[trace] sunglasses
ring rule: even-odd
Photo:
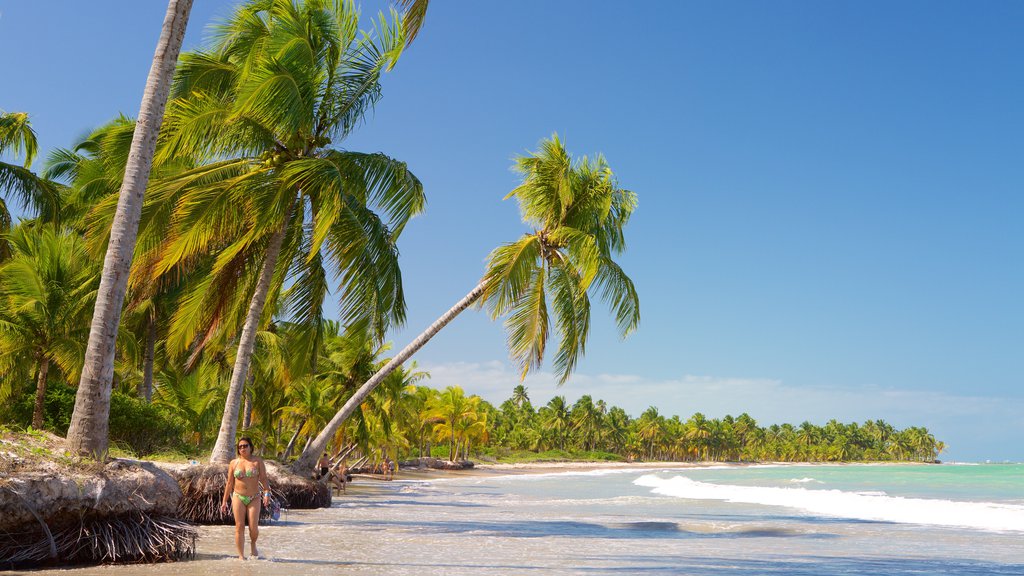
[[[247,444],[240,444],[236,447],[238,447],[238,449],[247,448],[251,448],[251,445]]]

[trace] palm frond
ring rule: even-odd
[[[0,153],[6,152],[18,156],[24,156],[23,168],[29,169],[38,151],[36,134],[32,128],[27,114],[18,112],[14,113],[7,113],[0,110]]]
[[[638,294],[632,281],[615,262],[608,258],[603,258],[595,280],[595,286],[600,292],[602,300],[606,301],[616,321],[621,337],[626,337],[638,328],[640,320],[640,304]]]
[[[526,291],[533,278],[533,271],[542,253],[542,246],[535,235],[525,235],[517,241],[500,246],[491,252],[487,259],[486,270],[484,278],[487,287],[480,301],[490,309],[492,319],[500,317],[513,308]]]
[[[579,359],[584,354],[589,333],[590,317],[590,303],[583,280],[576,273],[575,266],[552,266],[548,279],[555,319],[555,326],[559,336],[558,350],[554,360],[554,368],[559,377],[559,383],[564,383],[574,370]]]
[[[530,370],[541,367],[550,327],[545,290],[547,270],[542,267],[535,267],[532,271],[526,290],[516,301],[511,313],[504,323],[507,331],[506,339],[510,355],[520,368],[520,374],[523,379]]]

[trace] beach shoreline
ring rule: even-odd
[[[925,466],[931,464],[919,462],[726,462],[710,461],[636,461],[632,462],[612,461],[553,461],[510,463],[481,463],[475,462],[472,468],[457,470],[405,467],[399,469],[395,476],[396,480],[414,479],[424,480],[471,476],[567,473],[582,473],[602,471],[657,470],[764,467],[796,467],[897,465],[916,466]],[[375,480],[382,480],[378,475],[359,474],[354,476]]]
[[[741,564],[750,569],[741,573],[785,573],[811,576],[838,561],[858,576],[876,573],[880,561],[895,575],[911,558],[919,563],[922,546],[929,551],[932,573],[948,576],[962,574],[972,561],[996,569],[1016,567],[1020,559],[1009,547],[1018,535],[902,522],[876,522],[827,513],[810,513],[772,503],[685,498],[652,491],[648,484],[635,484],[636,477],[649,476],[664,485],[692,470],[696,479],[717,478],[723,489],[744,491],[757,486],[783,486],[769,490],[796,493],[813,488],[814,478],[831,485],[818,496],[837,502],[885,497],[860,494],[859,488],[905,475],[891,484],[893,490],[910,478],[925,479],[918,474],[956,474],[941,467],[903,466],[891,470],[845,464],[679,462],[591,462],[569,461],[479,465],[467,470],[401,469],[393,481],[358,474],[346,493],[333,495],[331,508],[283,511],[280,520],[260,527],[261,560],[242,562],[234,558],[232,526],[200,526],[196,559],[168,564],[99,566],[32,572],[40,574],[180,576],[199,573],[289,576],[347,573],[404,575],[464,573],[503,574],[567,574],[651,569],[673,574],[681,559],[695,569],[692,574],[740,574],[733,569]],[[867,472],[871,483],[842,487],[843,481],[857,481]],[[976,513],[986,513],[981,504],[961,503]],[[756,480],[766,476],[780,479],[774,484]]]

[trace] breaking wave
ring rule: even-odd
[[[897,497],[877,492],[853,492],[837,490],[810,489],[801,487],[763,487],[705,483],[680,476],[664,478],[649,473],[636,479],[633,484],[651,488],[653,493],[685,499],[710,500],[792,508],[819,515],[863,520],[961,527],[1001,531],[1024,531],[1024,506],[992,503]]]

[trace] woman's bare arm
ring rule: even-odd
[[[262,457],[259,461],[259,481],[263,488],[263,504],[266,505],[269,503],[270,489],[266,467]]]
[[[222,500],[222,509],[226,509],[229,505],[232,491],[233,491],[235,478],[233,473],[236,465],[237,460],[232,460],[229,465],[224,494]]]

